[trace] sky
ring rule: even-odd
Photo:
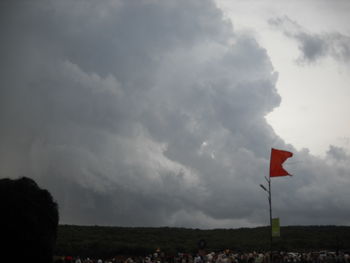
[[[262,47],[266,49],[274,67],[279,72],[279,78],[276,86],[282,98],[280,106],[275,108],[267,117],[277,134],[290,143],[298,149],[307,148],[315,155],[324,156],[331,144],[350,149],[350,144],[349,140],[350,126],[344,118],[350,113],[350,108],[347,104],[350,94],[349,84],[350,40],[350,19],[348,15],[350,11],[350,3],[346,1],[311,0],[303,1],[277,1],[273,0],[253,1],[241,1],[219,0],[217,1],[227,18],[231,19],[237,30],[248,31],[252,34]]]
[[[50,191],[58,204],[61,224],[129,226],[212,228],[230,228],[262,226],[269,224],[267,194],[259,187],[268,175],[271,148],[287,150],[295,154],[283,165],[293,176],[272,178],[273,216],[280,218],[282,225],[350,225],[350,126],[347,121],[350,111],[347,101],[349,97],[350,31],[348,13],[350,6],[348,1],[283,1],[199,0],[95,0],[59,1],[50,0],[10,1],[0,1],[0,58],[0,176],[13,178],[28,176]]]

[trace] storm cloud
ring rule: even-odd
[[[334,59],[339,62],[348,63],[350,60],[350,36],[344,35],[338,32],[334,32],[314,33],[310,32],[301,26],[295,21],[286,16],[282,16],[284,17],[279,17],[269,20],[269,24],[278,28],[282,30],[285,36],[286,36],[297,41],[299,50],[301,52],[301,56],[298,58],[298,62],[304,63],[306,62],[313,63],[321,59],[326,57],[330,57]]]
[[[251,36],[234,30],[234,26],[224,18],[220,10],[209,0],[188,0],[168,1],[148,0],[136,1],[122,0],[98,1],[55,1],[38,0],[29,2],[19,1],[1,1],[0,29],[3,37],[1,43],[0,102],[0,170],[3,177],[30,176],[52,192],[60,207],[61,223],[133,226],[179,226],[205,228],[251,226],[267,224],[267,202],[263,193],[258,187],[268,173],[270,147],[293,151],[295,155],[286,167],[294,176],[273,179],[274,210],[284,224],[349,224],[349,156],[342,148],[331,147],[326,158],[313,157],[306,149],[298,152],[279,137],[265,119],[266,115],[279,105],[281,99],[275,87],[278,77],[265,50]]]

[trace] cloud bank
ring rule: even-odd
[[[282,17],[279,17],[269,20],[269,24],[283,31],[284,35],[298,42],[298,47],[302,55],[298,58],[298,62],[305,63],[313,63],[321,59],[326,57],[330,57],[339,62],[346,63],[350,62],[350,36],[344,35],[338,32],[334,32],[316,33],[309,32],[297,23],[286,16]]]
[[[61,223],[131,226],[178,226],[203,228],[253,226],[268,224],[267,203],[264,194],[258,187],[268,173],[270,148],[274,147],[293,151],[295,163],[286,164],[286,168],[293,174],[292,178],[277,178],[273,181],[274,209],[275,216],[280,216],[283,224],[349,224],[349,156],[344,149],[331,147],[325,159],[312,156],[305,150],[299,152],[279,138],[265,119],[266,114],[279,105],[281,99],[275,88],[278,75],[272,66],[266,51],[250,36],[236,32],[211,0],[194,0],[164,1],[152,0],[132,1],[126,0],[94,1],[38,1],[25,2],[21,1],[2,1],[0,26],[4,39],[0,44],[1,59],[0,112],[0,165],[1,176],[30,176],[52,192],[60,207]]]

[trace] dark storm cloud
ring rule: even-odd
[[[303,28],[296,22],[285,16],[269,20],[269,24],[274,26],[283,30],[284,34],[288,37],[294,39],[298,42],[298,47],[301,53],[301,57],[299,58],[299,62],[315,62],[325,57],[331,57],[336,60],[342,62],[350,62],[350,37],[337,32],[316,33],[312,33]]]
[[[0,134],[0,170],[2,176],[31,176],[51,191],[60,204],[61,223],[147,226],[228,227],[267,224],[265,196],[257,187],[268,173],[270,146],[295,151],[291,145],[287,145],[274,133],[264,116],[280,104],[280,99],[275,87],[278,75],[274,70],[265,50],[251,37],[234,31],[232,25],[223,19],[222,14],[210,0],[159,1],[155,0],[131,1],[38,1],[2,1],[0,29],[4,37],[0,44],[1,59]],[[345,167],[349,167],[348,157],[340,162],[337,158],[318,159],[303,151],[293,157],[300,163],[289,167],[296,176],[292,178],[278,178],[274,183],[275,209],[292,224],[312,223],[312,206],[316,204],[320,216],[329,214],[329,209],[340,215],[329,222],[327,216],[319,223],[345,223],[345,213],[350,208],[346,201],[349,181],[343,173]],[[338,198],[325,202],[330,196],[336,194]]]

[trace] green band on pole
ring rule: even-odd
[[[280,223],[279,218],[273,218],[272,221],[272,236],[275,237],[280,237]]]

